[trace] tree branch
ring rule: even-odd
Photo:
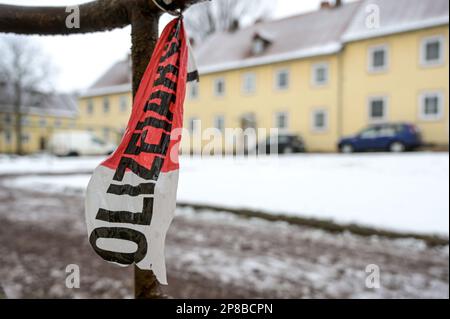
[[[66,12],[66,7],[37,7],[8,5],[0,4],[0,32],[21,34],[60,35],[106,31],[127,26],[131,23],[131,13],[138,7],[144,7],[148,10],[156,14],[161,12],[159,8],[150,0],[99,0],[87,3],[78,6],[80,10],[80,28],[68,28],[65,21],[71,12]],[[204,1],[206,0],[175,0],[176,7],[184,9],[195,3]]]

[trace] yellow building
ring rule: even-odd
[[[189,85],[185,108],[185,126],[192,134],[190,139],[188,131],[183,141],[183,151],[200,150],[211,142],[212,132],[194,135],[195,129],[217,128],[219,132],[229,128],[265,128],[268,134],[271,127],[303,136],[308,151],[335,151],[339,137],[354,134],[373,123],[392,122],[406,122],[415,124],[422,130],[426,144],[448,145],[448,2],[444,0],[365,0],[343,5],[324,6],[318,11],[274,21],[264,22],[233,32],[215,34],[195,49],[201,77],[200,84]],[[80,122],[103,131],[106,138],[113,131],[120,133],[127,123],[131,101],[129,61],[122,61],[116,65],[84,95],[80,102]],[[234,139],[225,139],[221,144],[229,151],[233,150]],[[204,137],[200,144],[194,141],[192,135]]]
[[[91,87],[82,94],[79,103],[79,111],[78,126],[92,132],[107,142],[119,143],[122,135],[124,132],[131,113],[132,102],[131,89],[131,61],[129,56],[124,61],[120,61],[112,67]]]
[[[25,92],[22,97],[23,103],[21,108],[22,146],[22,153],[26,154],[35,153],[47,150],[47,146],[50,138],[56,132],[74,129],[76,128],[77,111],[76,99],[71,95],[55,94],[46,94],[39,92]],[[0,153],[17,153],[16,132],[16,115],[13,101],[14,97],[11,86],[0,82]]]

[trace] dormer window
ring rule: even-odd
[[[258,55],[262,53],[264,51],[265,47],[265,45],[264,40],[258,38],[254,40],[253,45],[252,52],[254,55]]]
[[[252,45],[252,54],[254,55],[258,55],[262,54],[265,50],[270,44],[271,42],[268,38],[261,35],[261,34],[258,33],[254,35]]]

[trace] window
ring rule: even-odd
[[[90,98],[87,102],[87,113],[89,114],[93,114],[94,112],[94,107],[93,102]]]
[[[28,116],[22,116],[21,121],[21,125],[26,126],[28,126],[30,124],[30,120]]]
[[[429,37],[422,40],[421,47],[421,64],[424,66],[433,66],[442,64],[444,59],[444,37],[440,36],[432,36],[434,37]]]
[[[225,128],[225,117],[223,115],[219,115],[214,118],[214,124],[215,128],[221,131],[222,132],[224,132]]]
[[[43,128],[47,126],[47,121],[46,119],[42,117],[42,119],[41,117],[39,121],[39,125],[42,129]]]
[[[254,93],[256,90],[256,74],[254,73],[247,73],[243,75],[242,91],[246,94]]]
[[[386,120],[387,116],[387,99],[384,97],[375,97],[369,99],[369,120],[372,122],[378,122]]]
[[[62,122],[61,119],[56,119],[55,121],[55,125],[54,123],[55,127],[57,127],[58,128],[62,126]]]
[[[23,144],[25,144],[29,142],[30,140],[30,135],[27,133],[23,133],[21,136],[21,140]]]
[[[193,100],[198,98],[199,96],[199,83],[195,81],[189,83],[189,99]]]
[[[313,85],[319,86],[324,85],[328,83],[328,79],[329,67],[327,63],[321,63],[313,65],[312,72],[312,81]]]
[[[110,102],[108,97],[105,97],[103,100],[103,112],[105,113],[109,113],[110,109]]]
[[[426,120],[430,121],[437,120],[441,119],[443,114],[443,97],[442,93],[438,92],[430,92],[420,95],[420,117],[422,120]]]
[[[275,127],[281,130],[285,130],[288,129],[289,124],[288,123],[288,114],[285,112],[278,112],[280,113],[276,113],[275,120]]]
[[[289,88],[289,71],[287,70],[280,70],[276,72],[276,80],[275,78],[276,84],[275,82],[276,89],[281,90],[285,90]]]
[[[378,137],[378,128],[374,127],[365,130],[360,133],[360,138],[367,139],[372,139]]]
[[[193,117],[189,119],[189,130],[191,134],[194,133],[199,133],[200,125],[200,120],[198,118],[194,117]]]
[[[110,129],[108,128],[104,128],[103,131],[103,138],[105,141],[109,141],[110,137]]]
[[[10,124],[12,123],[12,118],[11,114],[7,113],[4,116],[4,120],[5,124],[9,125]]]
[[[252,48],[252,52],[254,55],[258,55],[262,53],[263,53],[264,50],[266,45],[265,46],[265,41],[262,39],[257,37],[257,38],[254,39]]]
[[[317,109],[312,112],[312,127],[313,131],[317,131],[319,132],[324,131],[327,129],[328,123],[328,115],[326,110],[321,109]]]
[[[5,136],[4,134],[5,139],[5,143],[8,145],[10,145],[12,142],[12,135],[10,131],[5,131]]]
[[[120,97],[119,105],[120,109],[120,112],[126,112],[128,109],[128,97],[124,95]]]
[[[214,81],[214,94],[217,96],[224,96],[225,94],[225,89],[226,91],[225,85],[225,81],[223,78],[219,78]]]
[[[388,67],[388,49],[387,45],[380,45],[382,46],[377,46],[369,48],[369,62],[368,60],[369,65],[368,66],[369,72],[379,72],[386,71]]]

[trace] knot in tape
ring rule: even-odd
[[[181,10],[177,8],[174,0],[152,0],[156,6],[167,13],[168,13],[175,16],[180,16],[181,14]]]

